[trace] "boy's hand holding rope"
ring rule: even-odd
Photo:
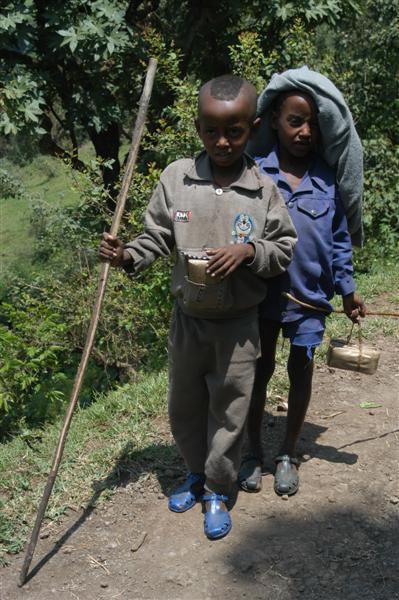
[[[351,318],[352,318],[344,308],[344,310],[336,309],[330,310],[323,307],[319,307],[299,300],[291,294],[286,292],[282,292],[283,296],[299,305],[309,309],[330,314],[333,312],[339,314],[345,314]],[[360,306],[359,309],[359,316],[365,316],[366,314],[369,316],[381,316],[399,318],[399,313],[394,312],[390,312],[372,311],[366,310],[364,303],[363,302],[364,314],[360,314]]]

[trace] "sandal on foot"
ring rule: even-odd
[[[274,480],[274,490],[279,495],[287,495],[289,496],[294,494],[298,491],[299,483],[299,479],[297,467],[299,460],[286,454],[277,457],[273,460],[276,464],[276,468]]]
[[[227,501],[227,497],[223,495],[212,493],[210,493],[203,496],[202,500],[205,502],[209,502],[209,508],[205,510],[204,525],[204,531],[209,540],[213,540],[222,538],[228,534],[232,527],[232,523],[230,515],[228,511],[223,509],[221,502],[225,503]]]
[[[262,488],[262,462],[256,455],[249,455],[244,457],[241,466],[238,478],[239,487],[247,492],[259,492]]]
[[[205,476],[200,473],[189,473],[189,474],[185,482],[172,493],[169,498],[168,505],[169,510],[180,513],[184,512],[192,508],[204,493]]]

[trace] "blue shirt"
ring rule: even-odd
[[[264,317],[282,322],[294,321],[305,316],[316,316],[315,312],[300,306],[282,296],[283,291],[289,292],[298,299],[313,305],[333,310],[329,302],[335,292],[344,296],[354,292],[355,288],[353,277],[352,254],[352,245],[348,230],[347,221],[335,182],[335,173],[320,156],[315,156],[314,161],[294,193],[285,177],[280,171],[277,151],[275,147],[265,158],[255,158],[262,172],[268,175],[273,179],[284,199],[290,215],[298,234],[298,241],[294,251],[293,260],[285,273],[268,281],[268,293],[260,308],[260,314]]]

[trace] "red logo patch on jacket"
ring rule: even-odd
[[[185,223],[190,221],[191,213],[191,211],[187,210],[176,210],[174,216],[174,221],[177,222]]]

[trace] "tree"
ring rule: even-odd
[[[0,120],[0,129],[6,134],[30,132],[40,137],[40,150],[63,157],[71,157],[74,166],[79,168],[83,166],[78,157],[78,147],[83,133],[90,139],[99,158],[107,162],[103,167],[104,183],[109,187],[116,181],[120,169],[118,155],[122,126],[130,117],[140,94],[145,61],[150,49],[149,32],[139,31],[140,23],[133,30],[126,18],[126,3],[119,0],[75,0],[47,2],[43,0],[25,0],[21,2],[8,2],[0,21],[1,62],[3,91],[1,101],[3,111]],[[64,148],[53,137],[55,123],[61,125],[64,144],[68,143],[69,149]],[[131,19],[133,9],[129,6]]]
[[[355,28],[349,19],[345,18],[340,24],[340,41],[334,40],[334,70],[343,76],[343,91],[347,96],[355,116],[359,132],[362,137],[375,137],[382,133],[394,143],[398,144],[397,119],[399,103],[399,0],[363,0],[360,13],[357,18]]]
[[[258,33],[262,51],[267,55],[274,49],[278,49],[285,34],[299,16],[310,29],[323,22],[333,23],[357,4],[340,0],[319,0],[291,2],[286,0],[273,0],[266,5],[259,0],[223,0],[219,2],[188,0],[52,0],[11,0],[5,2],[0,21],[1,110],[0,129],[6,135],[29,132],[38,137],[40,151],[70,159],[74,167],[82,170],[84,166],[79,157],[79,144],[84,136],[90,139],[102,163],[103,181],[112,194],[120,171],[119,158],[120,136],[130,122],[140,93],[146,63],[149,55],[156,55],[161,60],[152,104],[157,114],[175,99],[170,83],[174,77],[194,76],[203,81],[231,69],[228,47],[235,44],[239,33],[248,30]],[[180,66],[173,72],[176,54],[181,57]],[[61,136],[55,136],[56,125],[61,128]]]

